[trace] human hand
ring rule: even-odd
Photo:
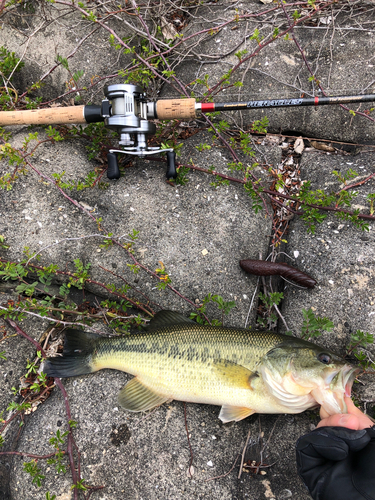
[[[375,454],[375,428],[371,420],[358,409],[354,405],[350,398],[346,398],[348,413],[337,415],[329,415],[323,410],[319,411],[322,419],[315,430],[301,437],[297,443],[297,464],[298,472],[308,489],[312,497],[316,500],[375,500],[375,476],[374,472]]]
[[[370,418],[363,413],[354,404],[350,397],[345,397],[345,401],[347,406],[347,414],[339,414],[329,415],[321,406],[320,413],[321,420],[317,426],[317,427],[332,426],[347,427],[345,428],[356,430],[360,430],[371,427],[375,424],[370,420]]]

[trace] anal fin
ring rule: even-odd
[[[128,382],[122,389],[119,394],[118,399],[120,405],[129,411],[136,412],[147,411],[164,403],[170,399],[170,397],[160,394],[148,388],[136,377]]]
[[[239,407],[227,405],[223,405],[219,414],[219,418],[223,423],[227,423],[233,421],[237,422],[255,413],[255,411],[249,408],[243,407]]]

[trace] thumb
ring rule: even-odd
[[[362,429],[361,423],[359,418],[355,415],[347,414],[335,414],[321,420],[317,426],[318,427],[330,426],[334,427],[338,426],[339,427],[345,427],[349,429],[356,430]]]

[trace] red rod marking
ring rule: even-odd
[[[201,112],[211,112],[215,110],[215,104],[213,103],[202,103],[201,106]]]
[[[319,97],[316,96],[314,101],[314,105],[318,105],[319,101]]]

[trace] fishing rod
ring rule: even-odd
[[[260,100],[255,100],[239,102],[198,103],[194,98],[149,100],[140,86],[128,84],[115,84],[104,87],[105,98],[100,105],[73,106],[57,108],[37,109],[21,111],[0,111],[0,126],[19,125],[64,124],[84,124],[104,122],[107,127],[118,132],[120,149],[110,149],[107,157],[108,161],[107,178],[112,179],[118,179],[120,175],[117,159],[117,154],[126,154],[141,157],[163,153],[167,154],[167,170],[166,175],[168,179],[176,178],[175,153],[173,148],[164,149],[148,146],[147,139],[156,132],[156,125],[150,121],[154,119],[163,120],[171,119],[190,120],[197,118],[200,113],[210,113],[220,111],[235,111],[265,108],[330,105],[337,104],[360,103],[375,101],[375,94],[362,95]]]

